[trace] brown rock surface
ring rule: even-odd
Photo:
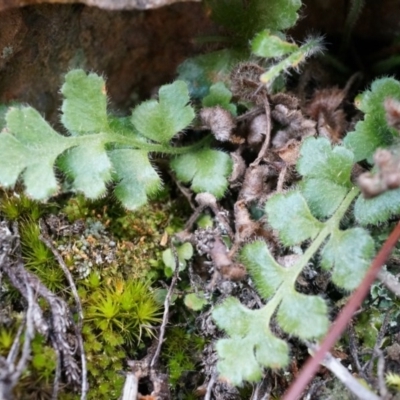
[[[0,13],[0,103],[16,101],[28,103],[34,106],[53,121],[59,104],[58,92],[65,73],[72,68],[81,68],[103,74],[107,77],[108,91],[112,101],[119,109],[125,109],[139,99],[148,97],[157,86],[172,80],[174,77],[176,66],[186,58],[199,50],[193,43],[193,39],[211,27],[200,3],[178,3],[170,6],[148,11],[109,11],[77,4],[71,5],[45,4],[8,10]]]

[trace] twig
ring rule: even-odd
[[[248,119],[256,117],[264,111],[264,107],[262,106],[258,106],[253,108],[241,115],[236,118],[236,122],[240,122],[245,120]]]
[[[386,385],[385,378],[385,359],[383,353],[379,348],[377,351],[376,349],[376,354],[378,358],[377,368],[377,372],[379,389],[380,394],[382,399],[384,400],[388,398],[389,392]]]
[[[78,311],[78,321],[76,325],[74,322],[74,327],[77,340],[81,356],[81,380],[82,378],[81,387],[81,400],[85,400],[87,393],[88,389],[87,372],[87,367],[82,335],[83,315],[83,311],[82,306],[75,283],[71,274],[61,255],[53,245],[48,235],[47,230],[42,220],[40,222],[41,233],[39,236],[40,240],[49,248],[57,260],[67,279],[73,296],[75,301],[76,307]]]
[[[394,294],[398,297],[400,298],[400,283],[396,277],[389,272],[384,270],[381,270],[378,275],[378,279]]]
[[[136,374],[132,371],[131,371],[126,374],[126,377],[121,398],[121,400],[136,400],[138,396],[138,390],[139,380]]]
[[[363,379],[364,379],[368,382],[370,381],[369,380],[365,374],[363,369],[359,361],[356,343],[356,339],[353,325],[349,324],[347,331],[349,336],[349,345],[350,353],[352,357],[356,367],[357,371]]]
[[[215,383],[216,379],[216,373],[213,373],[209,382],[207,386],[207,390],[205,395],[204,400],[209,400],[211,399],[212,389]]]
[[[32,290],[28,282],[25,282],[27,292],[28,308],[26,314],[26,327],[24,335],[24,340],[22,350],[22,354],[20,359],[16,367],[12,377],[13,385],[14,387],[25,369],[31,353],[31,342],[34,336],[35,331],[33,321],[34,303],[33,294]]]
[[[363,369],[367,371],[367,376],[371,376],[375,358],[379,355],[379,353],[382,342],[387,330],[390,318],[391,313],[390,309],[385,315],[383,322],[378,333],[376,341],[374,347],[372,356],[370,360],[364,365]]]
[[[281,171],[280,171],[277,184],[277,190],[276,188],[277,193],[282,193],[283,189],[283,187],[287,171],[288,168],[286,164],[285,164]]]
[[[271,112],[269,102],[267,97],[265,97],[264,100],[264,108],[267,122],[265,139],[256,159],[250,166],[256,166],[261,162],[265,155],[270,144],[271,134]]]
[[[368,389],[357,380],[342,364],[329,353],[328,353],[325,358],[322,364],[332,372],[352,393],[362,400],[380,400],[380,397]]]
[[[166,328],[168,322],[169,314],[169,309],[172,296],[179,274],[179,260],[175,246],[171,242],[171,247],[175,262],[175,269],[170,286],[165,299],[164,304],[164,311],[162,323],[160,329],[159,337],[157,347],[155,352],[151,360],[150,365],[150,369],[153,369],[158,361],[164,339]]]
[[[7,358],[7,363],[12,364],[14,364],[17,358],[19,352],[20,344],[20,340],[23,332],[24,326],[23,322],[19,327],[15,337]]]
[[[367,273],[359,287],[353,294],[346,305],[341,312],[317,351],[306,363],[300,372],[299,376],[283,397],[283,400],[297,400],[307,385],[314,376],[319,367],[319,363],[324,359],[325,355],[335,343],[345,329],[348,322],[352,317],[353,313],[359,308],[365,296],[369,293],[370,287],[378,274],[382,266],[392,251],[400,237],[400,222],[399,222],[386,241],[377,255],[374,259]]]
[[[56,354],[56,367],[54,381],[53,385],[52,400],[57,400],[59,388],[59,383],[61,379],[62,362],[61,359],[59,352],[55,352]]]

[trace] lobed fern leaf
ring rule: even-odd
[[[222,376],[232,382],[239,384],[244,380],[252,380],[259,376],[263,367],[280,367],[285,364],[275,363],[277,354],[258,356],[257,349],[271,346],[278,337],[271,337],[269,326],[272,318],[276,313],[276,321],[285,332],[303,339],[320,338],[327,330],[329,325],[327,304],[324,299],[318,296],[309,296],[297,292],[295,286],[297,277],[323,245],[321,253],[323,267],[332,270],[332,279],[335,284],[346,290],[352,290],[360,283],[367,269],[374,252],[374,241],[366,230],[359,228],[340,230],[340,222],[359,192],[350,182],[350,174],[353,163],[353,153],[340,145],[334,148],[326,139],[309,138],[303,144],[297,166],[298,171],[303,177],[300,187],[285,194],[275,194],[268,200],[265,208],[268,223],[278,234],[282,242],[287,246],[299,244],[306,240],[313,239],[307,250],[292,267],[285,268],[278,264],[270,253],[265,243],[260,241],[245,245],[241,253],[241,259],[261,296],[268,301],[264,307],[254,311],[248,310],[236,300],[228,299],[214,311],[213,316],[218,326],[226,331],[230,338],[221,340],[216,346],[220,359],[218,369]],[[233,363],[234,359],[241,359],[244,363],[245,351],[250,359],[249,364]],[[283,362],[284,345],[279,342],[279,353]],[[266,335],[263,339],[253,333],[254,328]],[[320,194],[320,190],[330,190],[334,193]],[[330,217],[325,222],[316,219]]]
[[[94,73],[87,74],[81,70],[73,70],[67,74],[61,91],[64,96],[62,107],[62,122],[70,136],[59,135],[32,107],[11,107],[5,116],[5,127],[0,135],[0,185],[12,188],[20,177],[28,195],[34,199],[45,200],[59,191],[59,185],[56,178],[55,165],[63,173],[68,183],[67,188],[72,191],[81,192],[88,198],[95,199],[104,194],[109,183],[115,182],[115,195],[127,209],[135,209],[145,204],[152,195],[160,189],[161,181],[149,159],[150,152],[161,152],[169,154],[185,154],[173,160],[176,172],[186,182],[193,180],[192,187],[195,192],[207,191],[221,198],[227,186],[227,178],[231,171],[230,156],[220,151],[203,147],[209,142],[205,141],[186,147],[174,147],[169,142],[178,133],[189,126],[195,115],[193,108],[188,104],[190,100],[186,83],[179,81],[160,87],[159,100],[146,101],[135,108],[130,119],[113,117],[107,114],[107,101],[105,80]],[[222,96],[227,96],[226,89]]]

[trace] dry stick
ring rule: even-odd
[[[24,337],[24,341],[22,349],[22,354],[13,374],[12,381],[16,383],[22,374],[25,369],[31,353],[31,342],[33,339],[35,331],[34,328],[33,315],[34,309],[33,305],[34,303],[32,289],[27,281],[25,283],[27,292],[28,308],[26,314],[26,327]]]
[[[398,297],[400,298],[400,283],[396,277],[389,272],[387,271],[381,270],[378,275],[378,278],[386,287],[388,289],[394,294]]]
[[[214,372],[207,386],[207,389],[206,394],[204,398],[204,400],[209,400],[211,399],[212,389],[215,383],[217,374],[215,373]]]
[[[379,400],[381,398],[367,388],[361,383],[336,359],[328,352],[322,364],[331,371],[348,389],[360,399],[365,400]]]
[[[264,107],[262,106],[258,106],[254,108],[237,117],[236,119],[236,123],[237,122],[243,121],[247,119],[253,118],[263,113],[264,109]]]
[[[356,336],[353,325],[349,324],[347,331],[348,332],[350,353],[357,369],[357,371],[360,375],[366,382],[370,383],[370,380],[366,375],[361,365],[358,357],[358,353],[356,343]]]
[[[379,391],[382,399],[386,399],[388,398],[389,392],[386,385],[385,378],[385,359],[382,351],[378,349],[376,352],[378,356],[377,371],[378,379]]]
[[[72,294],[74,298],[78,312],[78,323],[74,325],[79,348],[81,355],[82,380],[81,389],[81,400],[85,400],[87,393],[88,389],[87,374],[87,367],[85,353],[82,336],[83,315],[83,311],[82,307],[75,283],[70,272],[61,255],[53,245],[46,231],[46,229],[42,221],[41,221],[40,225],[41,229],[41,235],[39,235],[40,240],[49,248],[57,260],[67,279],[71,289]]]
[[[370,360],[364,365],[363,370],[365,371],[366,369],[366,375],[371,376],[375,358],[377,358],[374,356],[379,356],[379,351],[388,327],[391,314],[391,310],[389,309],[386,313],[384,319],[377,336],[374,347],[373,352],[373,353]]]
[[[271,135],[271,112],[269,102],[267,97],[265,97],[264,100],[264,106],[266,117],[267,124],[266,129],[266,134],[265,139],[262,146],[256,159],[250,166],[257,166],[262,160],[266,153],[270,143]]]
[[[133,372],[128,372],[126,375],[126,379],[124,384],[122,396],[121,395],[121,400],[136,400],[138,396],[138,392],[139,380],[135,373]]]
[[[348,322],[352,317],[354,312],[358,309],[369,292],[370,286],[374,281],[383,265],[395,246],[400,237],[400,222],[399,222],[386,241],[377,255],[374,259],[367,273],[359,287],[353,294],[346,305],[342,310],[335,322],[332,324],[331,328],[314,356],[310,357],[300,372],[299,376],[284,395],[283,400],[297,400],[300,396],[307,385],[312,379],[319,368],[319,364],[324,358],[326,354],[336,342],[345,329]]]
[[[24,328],[24,323],[21,323],[15,336],[13,343],[6,360],[8,364],[14,364],[18,355],[20,347],[20,341]],[[2,260],[0,260],[0,265],[2,264]]]
[[[56,365],[55,376],[54,380],[52,396],[52,400],[57,400],[59,388],[59,383],[61,379],[62,368],[62,364],[61,357],[59,352],[55,352],[56,354]]]
[[[159,339],[156,350],[150,364],[150,368],[154,368],[158,360],[161,350],[164,339],[165,334],[166,326],[168,322],[169,314],[169,308],[174,288],[178,279],[179,273],[179,260],[177,252],[175,246],[171,243],[172,252],[174,257],[175,263],[175,269],[173,277],[164,302],[164,311],[162,323],[160,329]]]
[[[277,193],[282,193],[283,191],[283,186],[284,184],[287,171],[288,168],[286,164],[285,164],[281,171],[280,171],[278,179],[277,188]]]

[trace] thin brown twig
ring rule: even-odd
[[[370,360],[364,365],[363,370],[367,372],[365,373],[369,376],[371,376],[375,358],[378,356],[380,347],[381,347],[382,342],[387,331],[388,325],[390,321],[391,310],[388,310],[385,315],[383,322],[378,333],[374,347],[372,356]]]
[[[360,363],[358,356],[358,354],[356,342],[356,337],[353,324],[349,323],[347,330],[349,338],[349,347],[351,356],[356,367],[357,371],[363,379],[365,379],[369,384],[369,380],[364,371]]]
[[[171,242],[171,249],[174,257],[175,263],[175,269],[167,295],[164,302],[164,311],[162,323],[160,329],[159,337],[156,350],[151,360],[150,365],[150,369],[152,369],[156,366],[161,350],[169,317],[169,309],[173,292],[179,276],[179,260],[177,252],[175,247]]]
[[[307,360],[298,377],[285,394],[282,400],[297,400],[301,395],[304,389],[314,376],[319,367],[319,363],[323,360],[326,354],[336,342],[345,329],[348,322],[352,317],[354,312],[359,308],[362,302],[369,292],[371,284],[374,282],[382,266],[389,256],[398,241],[400,237],[400,221],[383,245],[381,249],[373,261],[367,273],[359,287],[353,294],[346,305],[342,310],[315,354]]]
[[[271,134],[271,113],[269,101],[267,97],[265,95],[264,102],[264,109],[266,117],[267,124],[266,129],[265,139],[256,159],[250,166],[256,166],[261,162],[265,155],[270,144]]]

